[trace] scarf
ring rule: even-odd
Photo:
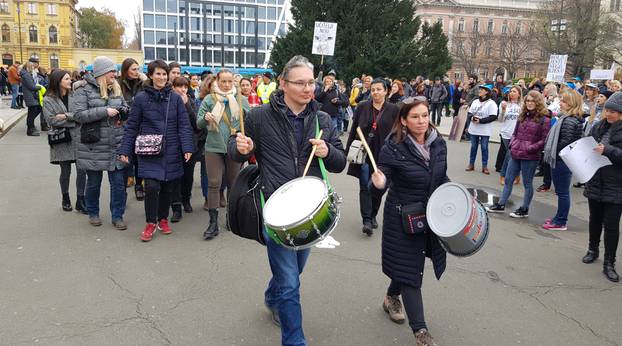
[[[552,167],[550,168],[555,168],[556,164],[557,154],[557,148],[561,129],[561,125],[565,119],[569,115],[562,115],[552,128],[550,130],[547,137],[544,149],[544,162],[548,163]]]
[[[227,106],[229,106],[231,116],[235,119],[239,119],[240,106],[237,101],[235,97],[237,93],[235,87],[226,93],[221,91],[215,82],[212,88],[213,92],[212,95],[216,103],[215,104],[211,112],[214,117],[216,126],[214,126],[217,130],[223,115]]]
[[[423,159],[427,166],[429,165],[430,157],[430,148],[432,144],[438,137],[437,131],[431,128],[429,132],[428,137],[423,144],[419,144],[416,140],[412,135],[408,134],[408,137],[415,147]]]

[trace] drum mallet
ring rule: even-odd
[[[356,131],[365,149],[366,150],[373,167],[374,173],[378,171],[378,169],[375,160],[371,151],[367,143],[360,127],[357,127]]]
[[[308,160],[304,170],[302,178],[303,177],[305,177],[307,173],[317,148],[317,145],[313,145],[312,149],[311,154]],[[317,137],[314,139],[320,139],[323,133],[323,130],[320,130]]]

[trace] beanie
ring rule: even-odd
[[[93,75],[96,79],[97,78],[111,71],[117,71],[116,66],[114,62],[109,58],[104,56],[98,56],[100,57],[96,57],[93,63]]]
[[[616,92],[612,95],[611,95],[605,103],[604,108],[607,109],[622,113],[622,92]]]

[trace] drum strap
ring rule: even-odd
[[[326,169],[322,158],[318,158],[318,159],[323,181],[327,184],[329,190],[332,191],[332,187],[329,182],[327,176],[327,171]],[[319,134],[320,129],[319,126],[319,119],[317,115],[316,116],[316,138]]]

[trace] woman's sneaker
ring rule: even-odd
[[[536,191],[539,192],[549,192],[550,190],[550,186],[548,186],[544,184],[543,184],[537,188]]]
[[[505,209],[505,206],[498,203],[494,203],[493,205],[489,207],[487,205],[486,209],[488,212],[495,213],[503,213]]]
[[[522,207],[519,208],[508,215],[513,218],[527,218],[528,216],[528,209],[526,209]]]
[[[567,226],[566,225],[562,225],[556,224],[551,221],[547,221],[546,223],[542,225],[542,228],[546,229],[544,230],[557,231],[565,231],[567,230]]]
[[[383,302],[383,310],[388,313],[391,320],[396,323],[401,324],[405,322],[405,316],[402,308],[402,304],[400,300],[399,296],[386,296]]]
[[[424,328],[415,333],[416,345],[419,346],[438,346],[434,341],[434,340],[428,330]]]

